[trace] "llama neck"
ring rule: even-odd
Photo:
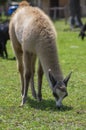
[[[46,75],[49,81],[49,77],[48,72],[50,68],[51,70],[51,72],[53,76],[56,80],[56,81],[60,81],[64,79],[63,78],[62,72],[60,66],[58,57],[57,56],[52,58],[51,58],[48,60],[46,62],[44,66],[44,70]],[[47,65],[46,66],[46,64],[47,64]]]
[[[39,54],[40,55],[38,55],[42,65],[43,69],[48,81],[49,81],[50,85],[51,84],[49,79],[48,70],[51,69],[51,72],[54,77],[56,80],[56,81],[60,81],[63,80],[63,77],[59,62],[59,61],[56,48],[54,43],[53,46],[50,47],[50,44],[49,46],[45,46],[41,47],[40,52],[38,49]]]

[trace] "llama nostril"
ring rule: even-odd
[[[60,109],[64,106],[63,105],[60,101],[60,104],[57,100],[56,105],[56,106],[59,110]]]

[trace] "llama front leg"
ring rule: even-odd
[[[8,56],[6,44],[7,41],[5,40],[4,39],[2,44],[3,48],[3,51],[6,58],[8,59]]]
[[[0,42],[0,53],[2,58],[6,58],[4,56],[4,49],[3,42],[4,41]]]
[[[4,50],[7,60],[8,58],[8,54],[6,45],[6,41],[4,44]]]
[[[32,55],[31,62],[32,60],[31,65],[31,80],[30,78],[31,86],[32,95],[36,100],[37,97],[34,85],[34,79],[35,67],[36,59],[36,55]]]
[[[32,96],[36,99],[37,98],[36,93],[34,86],[34,77],[31,72],[31,77],[30,81],[31,85]]]
[[[24,52],[23,54],[23,58],[24,70],[24,93],[22,97],[22,101],[21,105],[22,105],[26,102],[28,90],[29,83],[31,76],[31,56],[28,52]]]
[[[18,62],[18,69],[20,74],[21,84],[21,94],[23,97],[24,91],[24,84],[23,71],[23,66],[22,61],[20,62]]]
[[[42,91],[41,93],[42,86],[42,82],[43,74],[43,70],[40,62],[39,60],[38,73],[38,101],[41,101],[42,99]]]

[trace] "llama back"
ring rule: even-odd
[[[35,39],[36,37],[36,39],[40,38],[41,37],[45,38],[47,35],[52,38],[55,39],[56,37],[56,32],[54,27],[51,21],[47,15],[41,10],[35,7],[35,8],[30,6],[26,4],[26,7],[24,4],[24,7],[21,3],[21,5],[13,15],[12,18],[11,22],[14,24],[15,28],[15,32],[17,32],[17,34],[16,35],[19,40],[20,44],[21,43],[25,40],[28,40],[29,39],[28,35],[30,36],[31,38],[31,34],[34,38]],[[27,35],[25,34],[29,34]],[[40,33],[40,37],[39,36]]]

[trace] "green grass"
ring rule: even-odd
[[[60,62],[64,76],[66,76],[72,69],[73,73],[72,76],[68,85],[68,90],[69,96],[63,100],[63,104],[65,105],[63,109],[59,110],[56,108],[55,103],[54,97],[53,97],[47,81],[45,77],[44,76],[43,83],[43,87],[42,91],[43,95],[43,100],[42,102],[38,102],[34,100],[31,94],[31,90],[30,89],[28,93],[29,97],[28,100],[24,107],[21,108],[19,107],[21,100],[20,84],[19,75],[16,65],[16,61],[14,61],[10,60],[14,55],[13,54],[9,40],[7,46],[9,55],[9,60],[5,59],[0,58],[0,130],[85,130],[86,128],[86,37],[84,41],[82,41],[79,37],[78,39],[79,30],[71,31],[68,29],[70,25],[65,25],[64,21],[60,20],[55,22],[55,26],[58,33],[58,37],[57,39],[59,55]],[[37,90],[37,72],[35,75],[35,84]]]

